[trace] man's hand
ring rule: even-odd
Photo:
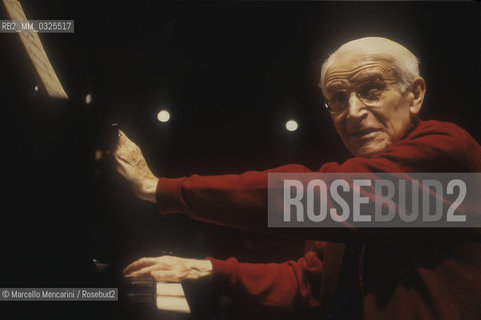
[[[114,152],[114,157],[116,161],[117,165],[116,169],[122,176],[130,182],[134,193],[137,197],[143,200],[147,200],[155,203],[156,201],[155,195],[158,179],[158,178],[154,176],[147,164],[143,155],[139,147],[126,136],[123,132],[119,130],[119,142]]]
[[[154,258],[142,258],[128,265],[123,271],[125,277],[134,277],[151,276],[155,281],[178,282],[187,279],[198,279],[212,274],[212,263],[208,260],[203,260],[183,258],[172,256],[161,256]]]

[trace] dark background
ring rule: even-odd
[[[1,260],[0,287],[90,287],[106,281],[93,267],[91,260],[96,258],[111,264],[112,287],[126,263],[143,256],[159,256],[164,250],[185,257],[238,257],[243,261],[282,261],[303,255],[304,242],[298,240],[275,238],[198,223],[181,216],[159,216],[154,205],[134,199],[128,187],[113,172],[107,163],[96,163],[93,153],[100,145],[108,123],[119,122],[124,131],[141,147],[155,175],[177,177],[194,173],[206,175],[262,170],[288,163],[301,163],[314,170],[327,161],[342,161],[349,156],[336,135],[317,86],[320,66],[329,53],[344,42],[364,36],[384,36],[403,44],[421,59],[421,72],[427,83],[427,93],[421,117],[455,122],[481,141],[479,117],[481,79],[480,74],[480,5],[468,2],[304,2],[173,2],[149,1],[21,1],[28,19],[75,19],[75,34],[40,34],[44,47],[64,87],[71,98],[69,102],[54,101],[33,90],[37,84],[32,67],[17,36],[13,34],[0,34],[0,77],[2,121],[2,206],[0,234]],[[29,311],[69,315],[84,310],[90,317],[115,312],[103,304],[9,304],[20,318]],[[172,114],[169,123],[158,123],[156,113],[164,107]],[[295,132],[287,132],[283,126],[288,119],[296,119],[301,127]],[[83,99],[89,92],[94,101],[87,106]],[[1,18],[7,19],[2,5]]]

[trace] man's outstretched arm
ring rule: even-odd
[[[300,165],[288,165],[260,172],[251,171],[236,175],[225,175],[205,177],[194,175],[187,177],[173,179],[163,178],[157,179],[149,170],[138,147],[125,137],[121,137],[116,156],[119,172],[131,182],[138,197],[157,203],[160,212],[164,214],[183,213],[196,220],[244,229],[263,231],[267,231],[267,200],[268,172],[309,172],[309,169]],[[419,122],[415,129],[405,138],[388,147],[383,151],[369,158],[358,157],[352,158],[341,164],[331,162],[323,165],[318,171],[332,173],[357,172],[479,172],[481,155],[479,144],[461,128],[449,123],[434,121]],[[322,239],[345,240],[352,236],[351,230],[344,229],[314,229],[309,234],[305,232],[304,237],[314,239]],[[377,229],[373,236],[378,237],[381,235]],[[358,229],[369,233],[369,230]]]

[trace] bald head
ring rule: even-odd
[[[325,93],[326,74],[333,65],[340,66],[351,63],[355,60],[362,60],[368,58],[372,59],[374,57],[389,64],[398,77],[400,87],[403,92],[415,78],[419,77],[419,59],[406,48],[398,43],[386,38],[378,37],[367,37],[358,39],[345,43],[329,56],[322,66],[319,86]]]

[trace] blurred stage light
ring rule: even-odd
[[[291,131],[296,131],[298,128],[298,123],[294,120],[290,120],[286,122],[285,126],[287,130],[293,132]]]
[[[34,87],[35,92],[38,92],[39,91],[39,87],[37,86]]]
[[[168,122],[170,118],[170,114],[169,112],[165,110],[161,110],[157,115],[157,117],[158,121],[163,122]]]
[[[86,95],[85,98],[85,102],[86,104],[90,104],[92,101],[92,96],[90,93]]]
[[[98,149],[96,151],[95,149],[94,157],[97,162],[101,160],[102,160],[103,156],[103,154],[102,150]]]

